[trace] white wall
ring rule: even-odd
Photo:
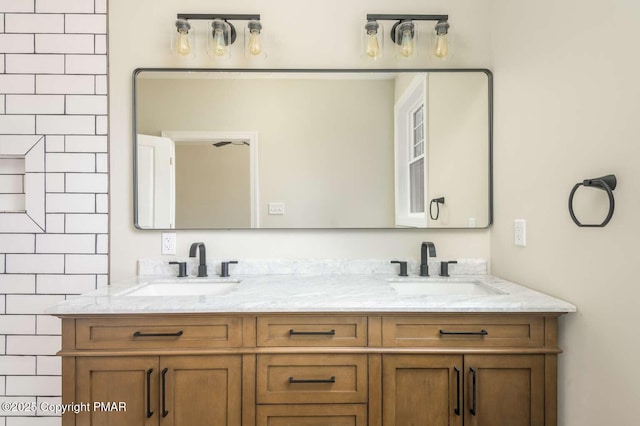
[[[269,58],[258,66],[276,68],[311,68],[397,67],[397,63],[390,54],[372,66],[359,56],[360,34],[367,13],[449,13],[452,27],[456,29],[456,56],[440,67],[487,67],[489,63],[489,0],[463,0],[453,3],[443,0],[433,1],[429,5],[413,0],[404,0],[391,3],[382,0],[345,2],[334,0],[305,4],[292,0],[280,0],[267,4],[246,0],[242,0],[214,5],[204,0],[192,0],[177,2],[166,0],[111,0],[109,7],[110,88],[111,174],[112,201],[110,240],[113,248],[110,263],[111,280],[116,281],[136,273],[135,265],[138,258],[160,258],[160,232],[135,230],[132,224],[131,93],[131,72],[138,67],[212,66],[204,54],[188,65],[168,54],[168,40],[172,22],[178,12],[209,13],[261,13],[265,34],[269,34]],[[466,257],[489,257],[489,232],[485,230],[455,231],[291,231],[262,230],[256,231],[178,232],[178,253],[184,257],[191,242],[203,239],[211,257],[263,258],[285,257],[418,258],[420,241],[431,240],[436,243],[439,255],[447,258]],[[236,52],[236,58],[226,66],[252,67]],[[424,58],[414,63],[400,66],[429,66],[429,62]],[[386,46],[391,53],[392,45],[388,41]]]
[[[530,1],[494,0],[492,14],[492,49],[495,78],[495,224],[491,232],[491,261],[492,273],[568,300],[577,305],[578,313],[562,317],[560,324],[560,345],[566,352],[559,357],[559,426],[638,425],[636,409],[640,396],[640,342],[638,304],[640,289],[637,276],[640,203],[640,142],[640,91],[638,43],[640,36],[640,3],[631,0],[563,1],[548,0]],[[616,211],[611,223],[606,228],[578,228],[570,219],[567,206],[568,194],[575,182],[609,173],[616,174],[620,183],[615,191]],[[527,219],[527,247],[513,246],[513,220],[517,218]]]
[[[15,153],[15,149],[30,140],[31,151],[23,150],[19,154],[29,153],[22,169],[32,173],[40,182],[40,188],[32,188],[26,178],[26,213],[0,213],[0,228],[9,233],[0,233],[0,399],[4,402],[59,403],[61,391],[61,358],[54,355],[60,350],[60,319],[43,314],[46,307],[63,300],[68,296],[87,292],[107,284],[108,260],[108,159],[107,122],[107,0],[10,0],[0,2],[0,154]],[[3,408],[0,412],[0,426],[32,425],[51,426],[60,425],[60,417],[47,411],[8,413]],[[20,224],[16,217],[26,218]],[[35,170],[32,163],[41,163]]]

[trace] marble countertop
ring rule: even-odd
[[[169,278],[165,275],[159,276],[140,276],[79,296],[73,297],[47,309],[47,313],[53,315],[129,314],[196,313],[259,313],[280,312],[287,313],[320,312],[492,312],[500,313],[511,312],[575,312],[577,307],[567,302],[502,279],[485,274],[444,277],[435,276],[427,278],[417,276],[399,277],[394,274],[311,274],[273,275],[235,275],[229,279],[222,279],[215,276],[208,278]],[[226,293],[215,295],[132,296],[131,293],[149,284],[165,283],[172,280],[186,286],[207,280],[216,280],[205,284],[213,286],[240,281]],[[399,293],[390,286],[391,282],[415,282],[419,285],[433,284],[439,285],[472,283],[489,290],[492,294],[407,295]]]

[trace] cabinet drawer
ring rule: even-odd
[[[167,317],[151,317],[147,318],[109,318],[77,319],[76,324],[76,349],[160,349],[240,347],[242,342],[242,329],[241,318],[221,318],[187,317],[183,318]]]
[[[363,347],[367,345],[367,318],[358,316],[284,316],[280,317],[274,316],[257,318],[257,345],[265,347],[282,346],[340,346]]]
[[[325,405],[287,405],[265,406],[258,406],[257,411],[256,426],[318,426],[322,425],[341,426],[367,426],[367,412],[366,405],[362,404],[327,404]]]
[[[257,403],[363,403],[367,401],[367,386],[368,381],[367,364],[367,355],[316,354],[312,355],[259,355],[257,361]]]
[[[444,347],[465,347],[476,346],[499,347],[517,346],[538,347],[544,345],[544,318],[533,316],[502,316],[484,315],[474,316],[422,315],[420,316],[407,316],[387,317],[383,318],[382,333],[382,341],[384,347],[423,347],[427,346]]]

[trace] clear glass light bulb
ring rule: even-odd
[[[377,36],[377,32],[373,31],[367,31],[367,46],[366,53],[369,57],[373,58],[377,58],[380,53],[380,48]]]
[[[224,34],[222,29],[215,29],[214,32],[213,49],[213,53],[217,56],[224,56],[227,51],[227,47],[224,38]]]
[[[447,34],[438,34],[436,37],[434,53],[436,57],[441,58],[445,58],[448,54],[449,47],[448,46]]]
[[[191,50],[189,41],[188,32],[184,30],[178,30],[178,36],[176,42],[176,51],[179,55],[183,56],[187,56],[190,54]]]
[[[254,29],[250,31],[250,35],[248,45],[248,49],[251,55],[259,55],[262,51],[262,46],[260,38],[260,31]]]
[[[405,57],[408,57],[412,55],[414,51],[414,45],[410,30],[404,30],[402,33],[402,39],[400,49],[400,54]]]

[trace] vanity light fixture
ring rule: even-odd
[[[173,42],[174,52],[182,56],[189,56],[193,51],[193,32],[190,20],[207,20],[207,53],[212,57],[218,59],[230,57],[230,46],[237,40],[237,32],[235,26],[228,21],[244,20],[248,22],[245,33],[245,53],[249,56],[260,56],[264,51],[261,37],[262,25],[259,14],[178,14],[175,24],[176,29]]]
[[[383,36],[383,30],[380,24],[375,20],[367,20],[364,29],[364,51],[367,57],[373,59],[377,59],[382,56]]]
[[[193,34],[191,31],[191,26],[188,20],[182,19],[177,19],[175,22],[176,31],[173,33],[172,42],[172,46],[174,51],[177,55],[184,56],[190,56],[192,52],[191,46],[193,43]]]
[[[367,36],[371,37],[377,35],[379,26],[378,21],[396,21],[390,32],[390,37],[396,47],[396,55],[401,58],[409,58],[414,57],[418,47],[417,30],[416,32],[414,21],[436,21],[433,36],[433,55],[438,58],[442,59],[448,56],[450,48],[447,36],[449,28],[448,15],[407,15],[385,14],[368,14],[365,29]],[[381,53],[376,53],[375,47],[370,48],[370,44],[367,42],[365,51],[367,56],[374,59],[379,57]],[[374,45],[373,38],[371,44]]]

